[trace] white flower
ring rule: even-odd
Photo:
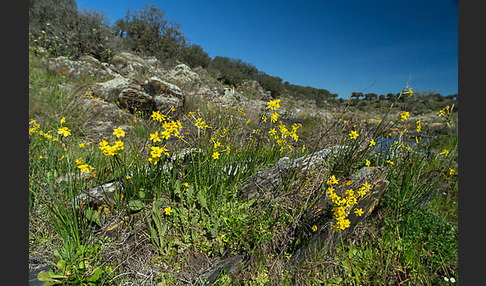
[[[446,277],[444,277],[444,280],[447,282],[449,282],[449,279]]]
[[[450,279],[450,282],[455,283],[456,281],[452,276]]]

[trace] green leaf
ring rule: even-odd
[[[53,283],[58,282],[58,281],[52,278],[47,272],[42,271],[38,273],[37,278],[39,281],[44,282],[49,282]]]
[[[96,225],[101,226],[101,222],[99,217],[99,213],[98,212],[93,210],[89,208],[86,208],[84,211],[84,213],[87,219],[92,222],[98,224]]]
[[[94,273],[90,275],[87,280],[90,282],[94,282],[99,280],[103,272],[101,268],[97,268],[92,272]]]
[[[144,205],[142,201],[138,200],[133,200],[129,201],[129,206],[130,210],[135,212],[138,211],[139,211],[144,208],[145,205]]]
[[[59,270],[63,272],[65,272],[67,263],[66,262],[66,261],[61,259],[61,260],[58,261],[56,265]]]
[[[199,191],[197,197],[199,202],[203,208],[205,208],[208,212],[209,214],[210,212],[208,208],[207,203],[207,202],[202,192],[203,191]]]

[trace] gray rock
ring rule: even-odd
[[[327,148],[306,156],[301,157],[293,160],[287,157],[282,158],[273,166],[261,171],[255,176],[243,184],[239,189],[243,196],[249,199],[256,199],[265,194],[272,191],[281,189],[289,176],[298,176],[302,175],[311,168],[322,167],[329,157],[330,155],[339,150],[345,148],[344,146],[336,146]],[[298,172],[298,174],[294,174],[294,170]]]
[[[74,61],[66,57],[62,56],[55,58],[45,58],[42,60],[44,65],[50,73],[58,76],[62,75],[63,76],[74,78],[91,78],[93,77],[103,79],[109,79],[115,77],[117,74],[110,69],[103,65],[97,60],[91,57],[84,57],[84,60]]]
[[[101,185],[96,186],[85,191],[84,191],[75,198],[74,202],[74,206],[78,207],[82,204],[90,204],[99,205],[109,203],[114,203],[114,198],[117,191],[121,192],[123,188],[122,183],[118,180],[113,180],[115,181],[108,182]]]
[[[154,57],[143,57],[127,52],[123,52],[113,56],[112,63],[113,67],[112,69],[123,76],[129,78],[140,78],[144,76],[150,76],[162,74],[163,72],[161,63]]]
[[[91,91],[91,95],[94,97],[100,98],[109,102],[114,103],[118,100],[118,97],[122,90],[127,88],[130,84],[130,80],[126,78],[122,77],[117,77],[113,79],[105,82],[99,83],[95,83],[90,86]]]

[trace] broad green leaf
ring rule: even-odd
[[[90,282],[93,282],[98,281],[101,276],[103,272],[101,268],[96,268],[90,276],[89,276],[87,280]]]
[[[201,190],[200,192],[199,190],[198,195],[198,200],[202,207],[206,209],[208,212],[208,213],[210,212],[208,208],[206,200]]]
[[[129,201],[129,206],[130,210],[135,212],[138,211],[139,211],[144,208],[145,205],[144,205],[142,201],[138,200],[133,200]]]
[[[53,282],[51,283],[57,282],[56,280],[51,277],[49,273],[42,271],[38,273],[37,278],[39,281],[44,282]]]
[[[99,226],[101,226],[101,222],[99,217],[99,213],[98,212],[93,210],[89,208],[86,208],[84,211],[84,213],[87,219],[90,221],[95,223]]]

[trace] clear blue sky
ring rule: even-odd
[[[292,84],[322,88],[346,98],[353,92],[385,94],[399,92],[408,82],[415,91],[433,91],[446,95],[458,93],[458,11],[457,0],[432,1],[428,0],[342,1],[337,0],[321,1],[298,0],[284,1],[247,0],[241,1],[205,0],[161,0],[155,1],[103,0],[76,0],[79,9],[87,8],[103,11],[111,22],[124,17],[129,8],[136,11],[146,3],[154,5],[165,12],[165,17],[181,24],[181,30],[191,43],[200,45],[211,57],[222,56],[240,59],[273,76],[278,76]]]

